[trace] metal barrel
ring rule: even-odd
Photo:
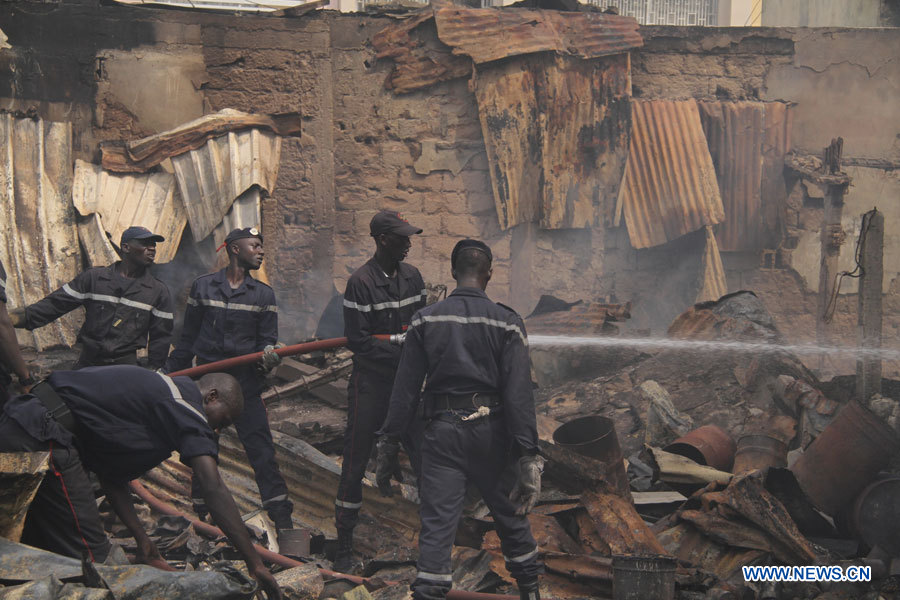
[[[787,445],[781,440],[772,436],[763,434],[743,435],[738,441],[734,459],[733,473],[738,474],[758,469],[764,469],[770,467],[778,467],[783,468],[787,466]]]
[[[802,489],[817,508],[834,517],[843,507],[849,504],[890,460],[900,447],[894,430],[855,400],[846,404],[825,429],[807,448],[791,468]]]
[[[878,480],[870,484],[857,496],[850,511],[849,524],[853,534],[870,548],[879,547],[891,556],[900,556],[900,477],[892,477]]]
[[[665,451],[687,457],[702,465],[706,465],[722,471],[730,471],[734,459],[736,447],[734,440],[727,432],[715,425],[704,425],[679,438],[664,448]]]
[[[613,421],[609,418],[597,416],[589,416],[575,419],[562,425],[555,430],[553,437],[555,443],[572,450],[582,455],[599,460],[607,465],[606,481],[614,488],[626,494],[630,492],[629,483],[626,472],[622,453],[618,441]]]
[[[613,555],[612,560],[613,582],[613,600],[675,600],[675,574],[677,563],[675,557],[661,556],[643,556]]]

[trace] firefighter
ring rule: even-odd
[[[243,402],[239,383],[226,374],[208,374],[195,383],[188,377],[173,378],[135,366],[107,366],[55,372],[46,380],[35,385],[30,393],[9,399],[0,415],[0,452],[50,451],[50,468],[27,512],[22,538],[24,543],[78,559],[85,553],[92,561],[105,562],[112,548],[103,528],[92,486],[85,470],[93,471],[99,478],[109,503],[137,541],[137,561],[171,571],[141,524],[132,501],[128,483],[156,466],[177,450],[183,463],[192,468],[216,521],[246,561],[249,572],[272,600],[282,598],[276,582],[257,554],[230,493],[221,478],[217,465],[218,448],[214,430],[228,425],[241,412]]]
[[[412,226],[398,212],[383,210],[376,214],[370,222],[370,233],[376,244],[375,255],[351,275],[343,299],[344,329],[349,348],[353,351],[353,368],[348,385],[348,416],[344,439],[342,472],[335,502],[335,523],[339,538],[333,567],[337,571],[348,572],[352,565],[352,539],[362,502],[362,480],[374,446],[376,431],[386,416],[394,377],[400,358],[400,345],[373,338],[373,334],[401,334],[415,312],[426,305],[425,284],[417,268],[403,262],[411,246],[410,236],[422,233],[422,229]]]
[[[444,599],[451,587],[451,550],[469,481],[478,488],[493,517],[509,572],[516,578],[522,599],[539,599],[538,576],[543,569],[527,517],[539,497],[543,464],[539,452],[526,332],[521,317],[510,308],[492,302],[484,292],[492,273],[492,252],[481,240],[460,240],[451,255],[452,274],[458,285],[449,298],[416,312],[407,331],[386,421],[379,432],[377,478],[380,489],[387,490],[397,466],[398,438],[403,435],[414,413],[424,380],[423,409],[427,421],[421,443],[419,560],[417,577],[410,587],[416,600]],[[520,473],[512,493],[501,474],[517,459]]]
[[[265,373],[276,367],[281,359],[274,351],[278,336],[276,299],[272,288],[251,276],[251,271],[258,270],[264,258],[263,237],[255,227],[231,230],[223,243],[229,258],[229,265],[218,272],[199,277],[193,283],[189,294],[181,335],[164,368],[165,373],[190,368],[193,357],[202,364],[262,351],[264,355],[259,364],[236,367],[228,372],[240,381],[244,398],[244,411],[235,421],[235,427],[254,472],[263,505],[278,530],[291,529],[293,506],[288,497],[287,487],[276,461],[274,444],[265,407],[261,399]],[[207,509],[195,483],[192,493],[194,509],[201,517],[206,517]]]
[[[10,380],[9,371],[16,376],[20,385],[27,391],[35,382],[21,354],[12,322],[7,311],[6,274],[2,262],[0,262],[0,407],[8,399]]]
[[[166,239],[142,227],[133,226],[124,231],[120,240],[121,260],[109,266],[89,269],[38,302],[10,314],[16,327],[31,330],[44,326],[80,306],[85,306],[85,319],[78,336],[83,351],[73,368],[119,364],[137,365],[136,349],[148,347],[148,367],[155,370],[165,363],[171,341],[174,319],[171,297],[167,286],[149,273],[148,268],[155,262],[156,244]]]

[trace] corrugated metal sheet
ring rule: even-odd
[[[117,246],[124,230],[133,225],[144,226],[167,239],[157,246],[156,263],[165,263],[173,259],[187,221],[186,213],[177,191],[175,176],[164,172],[130,175],[110,173],[95,165],[78,160],[75,164],[75,174],[73,188],[73,205],[82,216],[91,218],[79,220],[79,236],[91,266],[102,266],[118,259],[110,238]]]
[[[698,303],[717,300],[727,293],[727,281],[717,242],[711,226],[705,226],[706,243],[701,261],[700,280],[700,289],[695,300]]]
[[[446,44],[454,48],[454,53],[468,55],[478,64],[518,55],[549,51],[584,58],[592,58],[625,52],[643,45],[636,20],[630,17],[591,12],[568,12],[547,10],[501,9],[492,8],[476,9],[454,6],[445,6],[435,10],[438,36]]]
[[[454,56],[451,48],[437,40],[432,8],[428,7],[420,13],[393,23],[376,33],[372,38],[372,45],[377,54],[378,59],[391,58],[396,65],[385,81],[385,87],[398,94],[407,93],[444,81],[469,76],[472,72],[472,63],[468,57]]]
[[[302,526],[334,537],[334,501],[340,476],[340,465],[301,440],[273,431],[280,470],[287,484],[290,500],[294,503],[293,520]],[[418,505],[398,496],[384,499],[373,485],[366,481],[363,487],[363,509],[358,532],[361,542],[367,546],[373,543],[365,538],[376,538],[376,543],[398,547],[411,545],[419,528]],[[240,511],[245,514],[260,509],[260,501],[254,475],[244,451],[233,430],[229,427],[220,438],[219,470]],[[189,499],[191,470],[173,457],[141,478],[142,483],[160,497],[188,513],[192,513]]]
[[[505,229],[521,223],[539,221],[542,227],[550,229],[588,227],[594,225],[597,207],[615,198],[626,159],[631,122],[627,54],[588,61],[545,53],[477,68],[475,91],[490,168],[492,185],[500,226]]]
[[[716,230],[721,248],[726,251],[755,251],[764,247],[775,248],[780,239],[786,191],[782,174],[784,157],[789,148],[789,122],[787,105],[781,103],[744,102],[699,102],[701,118],[716,172],[725,212],[725,221]]]
[[[300,113],[271,114],[250,114],[231,109],[224,109],[218,112],[208,115],[187,123],[177,128],[138,140],[125,143],[117,142],[101,143],[102,164],[105,170],[119,172],[145,172],[168,158],[201,148],[211,139],[233,132],[259,129],[271,132],[280,136],[299,136],[301,132]]]
[[[5,230],[0,249],[0,257],[8,273],[7,290],[10,307],[21,307],[39,300],[76,276],[81,263],[74,213],[71,203],[72,175],[71,124],[15,117],[9,114],[0,114],[0,213]],[[34,332],[19,331],[19,342],[41,350],[56,345],[70,345],[74,343],[79,319],[77,314],[70,314]]]
[[[153,5],[180,8],[187,8],[236,12],[270,12],[297,7],[309,3],[304,1],[286,0],[263,0],[258,2],[251,0],[115,0],[120,3],[130,5]],[[311,2],[316,5],[320,2]]]
[[[632,133],[628,160],[621,188],[616,225],[624,215],[632,247],[645,248],[663,244],[702,227],[724,221],[724,210],[716,179],[716,174],[701,123],[697,102],[693,100],[678,101],[662,100],[643,101],[635,99],[632,103]]]
[[[201,148],[172,157],[175,174],[191,228],[193,239],[198,242],[211,234],[227,212],[236,198],[255,185],[270,192],[274,189],[279,165],[281,142],[280,137],[272,133],[256,129],[234,132],[208,140]]]

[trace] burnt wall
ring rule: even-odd
[[[421,269],[427,282],[451,285],[449,251],[460,236],[482,237],[492,246],[496,257],[491,296],[527,314],[543,292],[569,299],[607,297],[636,304],[632,328],[659,331],[692,301],[690,283],[696,275],[703,238],[693,234],[662,247],[635,251],[623,227],[549,231],[527,224],[503,232],[498,226],[476,104],[465,79],[450,81],[410,94],[395,96],[382,86],[393,64],[375,59],[369,39],[393,19],[319,12],[300,17],[225,15],[67,1],[36,14],[34,1],[0,3],[0,25],[13,48],[0,53],[0,108],[33,111],[44,118],[74,122],[76,157],[97,162],[99,140],[132,138],[163,130],[223,107],[257,112],[300,111],[303,116],[303,137],[284,140],[277,186],[263,204],[269,275],[281,305],[282,337],[289,340],[312,334],[316,319],[335,288],[341,292],[349,274],[372,254],[367,222],[378,208],[395,208],[426,231],[415,240],[408,260]],[[645,27],[645,46],[632,55],[633,93],[637,97],[782,100],[794,102],[794,146],[815,153],[837,134],[845,137],[844,155],[890,161],[900,160],[896,90],[898,64],[890,60],[900,34],[895,30],[820,30]],[[797,243],[776,266],[766,267],[758,254],[724,254],[730,289],[751,288],[759,292],[790,339],[810,341],[816,296],[808,280],[816,249],[799,241],[818,232],[816,202],[799,200],[793,224]],[[878,166],[865,174],[873,180],[857,192],[846,215],[863,210],[896,181],[895,171]],[[847,344],[855,343],[855,296],[846,296],[839,305],[838,323]],[[896,340],[900,307],[889,298],[884,333]],[[852,253],[853,223],[848,220],[848,254]],[[890,238],[891,251],[900,254],[900,239]]]

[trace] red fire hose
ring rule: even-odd
[[[256,363],[263,357],[262,351],[218,361],[212,362],[167,374],[171,377],[176,376],[187,376],[196,377],[213,372],[225,371],[238,366]],[[281,357],[310,353],[315,351],[331,349],[346,346],[348,342],[347,337],[342,337],[309,342],[281,347],[273,351]],[[371,336],[379,340],[390,341],[391,334],[378,334]]]
[[[151,509],[163,514],[183,517],[189,520],[198,532],[211,536],[220,537],[225,534],[219,528],[199,520],[180,511],[172,505],[158,498],[138,481],[134,479],[130,484],[131,490],[148,505]],[[447,596],[448,600],[508,600],[514,596],[456,590],[450,590]],[[276,553],[254,543],[255,548],[261,557],[277,565],[289,568],[303,565],[304,563]],[[345,579],[354,583],[361,585],[366,583],[369,579],[319,568],[319,572],[326,577]],[[378,580],[381,584],[398,585],[400,582]]]

